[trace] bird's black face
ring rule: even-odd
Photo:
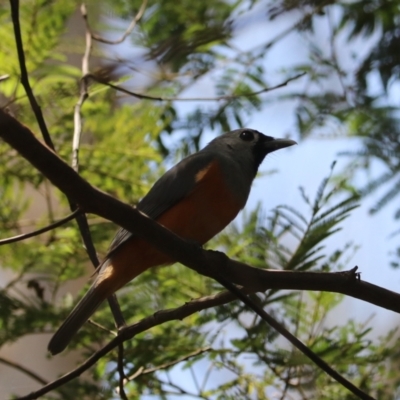
[[[282,148],[290,146],[297,143],[291,140],[281,139],[277,139],[267,136],[256,130],[242,128],[224,134],[214,139],[204,150],[211,149],[216,150],[221,153],[228,155],[236,160],[247,170],[251,169],[254,174],[257,172],[259,166],[267,154]]]
[[[267,142],[275,140],[273,138],[265,135],[255,130],[247,129],[242,129],[238,132],[239,138],[243,142],[242,147],[245,143],[250,146],[254,161],[254,169],[256,173],[260,165],[268,153],[268,151],[265,145]]]
[[[242,143],[243,148],[245,148],[247,144],[251,149],[254,161],[254,168],[257,172],[259,166],[262,162],[267,154],[282,148],[290,146],[297,143],[291,140],[277,139],[265,135],[255,130],[249,129],[240,129],[232,133],[236,134]]]

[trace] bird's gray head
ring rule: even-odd
[[[212,140],[204,150],[208,149],[213,151],[217,150],[220,154],[223,153],[230,157],[240,160],[247,164],[250,163],[255,175],[259,166],[267,154],[286,147],[296,144],[295,141],[287,139],[277,139],[263,134],[255,130],[245,128],[241,128],[224,134]]]

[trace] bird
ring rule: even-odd
[[[201,150],[185,158],[159,178],[147,194],[137,205],[137,209],[184,239],[203,245],[227,226],[245,206],[250,192],[251,186],[260,165],[268,153],[297,144],[294,140],[273,138],[253,129],[241,128],[223,134],[217,137]],[[91,286],[50,340],[47,348],[53,356],[63,351],[77,332],[93,314],[103,301],[140,274],[152,267],[171,264],[175,261],[158,250],[150,243],[121,228],[116,234],[104,259],[97,269],[97,274]]]

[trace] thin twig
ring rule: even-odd
[[[102,325],[91,319],[90,319],[86,322],[110,334],[115,337],[118,335],[117,332],[114,331],[109,329]]]
[[[292,25],[276,35],[273,39],[266,43],[262,43],[257,45],[248,51],[253,52],[258,51],[262,54],[288,35],[289,34],[296,29],[300,28],[300,27],[308,22],[312,17],[316,15],[320,15],[324,7],[330,4],[332,0],[328,0],[324,1],[319,1],[311,12],[307,13],[300,18],[297,22]]]
[[[138,12],[128,27],[125,32],[119,39],[113,40],[106,39],[101,36],[97,34],[92,32],[87,18],[85,18],[86,28],[91,34],[91,38],[94,40],[107,44],[113,45],[122,43],[129,35],[133,30],[143,15],[147,6],[147,0],[143,0],[143,1],[140,8]]]
[[[3,357],[0,357],[0,362],[19,371],[37,381],[38,382],[43,385],[47,385],[48,381],[39,376],[37,373],[27,368],[16,362],[7,359]]]
[[[140,99],[144,99],[158,101],[210,101],[233,100],[245,97],[250,97],[254,96],[284,87],[289,83],[302,77],[307,74],[304,72],[289,78],[283,82],[274,86],[262,89],[257,91],[235,95],[226,95],[215,97],[190,97],[186,98],[172,97],[164,97],[152,96],[138,93],[130,91],[121,87],[110,83],[92,74],[87,77],[89,77],[100,83],[116,90]]]
[[[14,29],[14,33],[21,74],[21,82],[24,87],[26,93],[28,97],[31,107],[34,113],[45,142],[52,150],[54,150],[54,146],[52,141],[40,107],[36,100],[30,85],[26,66],[25,57],[21,33],[19,17],[19,0],[10,0],[11,12],[12,20]]]
[[[339,61],[337,55],[337,51],[335,43],[336,34],[338,29],[334,27],[334,24],[332,20],[332,15],[329,7],[326,11],[327,15],[327,18],[330,31],[330,38],[329,38],[331,53],[331,57],[333,64],[333,66],[336,72],[341,86],[343,91],[343,96],[346,100],[350,107],[354,107],[354,104],[350,104],[349,98],[348,91],[344,82],[343,75],[344,73],[342,69],[339,64]]]
[[[2,239],[0,241],[0,246],[3,245],[12,243],[24,240],[41,234],[61,226],[75,218],[78,214],[82,213],[82,210],[78,208],[72,213],[66,217],[45,227],[39,229],[35,231],[23,234],[18,235],[13,237]]]
[[[297,367],[289,366],[287,370],[287,372],[285,378],[284,378],[280,376],[278,377],[283,380],[285,383],[280,399],[280,400],[284,400],[286,398],[286,394],[289,389],[291,385],[292,370],[296,368]],[[300,292],[299,298],[297,302],[296,318],[295,325],[294,336],[295,334],[296,338],[299,332],[300,322],[300,317],[302,314],[301,310],[303,303],[303,292]],[[291,356],[293,356],[295,348],[293,347],[292,346],[291,352]]]
[[[0,82],[2,82],[9,79],[10,77],[10,75],[8,74],[4,74],[6,75],[1,75],[0,78]]]
[[[164,381],[163,379],[158,378],[159,383],[164,386],[168,386],[174,389],[176,389],[176,391],[168,390],[166,389],[162,391],[167,395],[169,394],[171,395],[175,398],[178,396],[184,395],[186,399],[188,396],[192,397],[197,400],[199,399],[208,400],[211,398],[203,396],[201,393],[190,392],[177,384],[171,381],[171,380],[168,376],[168,381]]]
[[[75,171],[79,172],[79,154],[80,142],[82,131],[82,124],[81,109],[85,101],[88,97],[88,82],[87,77],[89,73],[89,68],[90,56],[92,45],[92,38],[88,26],[87,26],[85,34],[86,42],[85,50],[84,54],[82,58],[82,77],[80,81],[80,96],[75,106],[74,111],[74,130],[72,146],[72,167]],[[85,4],[81,4],[81,13],[83,18],[87,23],[87,12]]]
[[[123,343],[118,344],[118,366],[117,368],[119,376],[119,385],[118,390],[120,397],[124,400],[128,400],[128,398],[125,392],[124,388],[124,384],[126,380],[126,376],[124,370],[124,350]]]
[[[170,362],[165,363],[155,367],[144,369],[144,367],[140,367],[135,373],[128,377],[127,378],[125,382],[126,383],[135,379],[139,377],[140,376],[148,374],[164,369],[166,369],[179,363],[183,361],[185,361],[191,358],[204,353],[212,349],[211,348],[210,346],[206,346],[206,347],[198,349],[195,351]]]
[[[128,378],[126,379],[129,381],[131,381],[135,379],[139,376],[142,375],[145,370],[146,369],[142,366],[138,368],[137,371]]]

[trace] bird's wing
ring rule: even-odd
[[[137,209],[144,213],[152,219],[156,219],[175,204],[190,193],[199,181],[202,175],[199,173],[207,168],[211,163],[213,158],[212,154],[205,152],[200,152],[187,157],[163,175],[154,185],[143,199],[137,204]],[[118,247],[134,235],[126,230],[121,228],[115,236],[110,246],[107,257],[111,255]]]

